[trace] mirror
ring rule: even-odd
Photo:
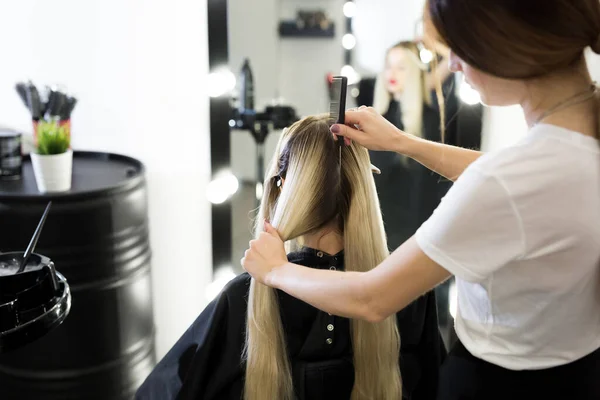
[[[410,133],[437,141],[441,141],[440,110],[435,81],[440,79],[445,113],[444,142],[470,148],[479,148],[481,143],[482,109],[476,93],[463,83],[461,76],[450,74],[442,50],[438,56],[439,68],[433,68],[431,47],[422,42],[423,30],[422,14],[424,1],[381,0],[376,2],[365,0],[348,1],[322,0],[263,0],[253,2],[230,0],[228,4],[228,30],[229,68],[238,77],[232,107],[238,110],[248,103],[241,86],[248,80],[248,65],[251,70],[254,109],[259,113],[268,106],[285,105],[294,109],[298,117],[328,112],[328,81],[334,75],[347,75],[349,84],[346,108],[362,105],[372,106],[398,127]],[[383,173],[375,177],[391,251],[410,237],[431,214],[451,184],[415,162],[397,154],[371,152],[372,161]],[[262,190],[261,184],[266,166],[274,151],[281,130],[269,127],[263,145],[247,128],[242,130],[233,118],[230,123],[231,170],[239,182],[239,190],[232,198],[232,257],[233,273],[242,273],[239,261],[253,236],[253,223]],[[453,335],[451,310],[455,308],[453,283],[449,282],[437,289],[440,325],[448,345]]]

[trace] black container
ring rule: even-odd
[[[129,400],[155,364],[153,315],[152,310],[146,188],[143,166],[137,161],[127,157],[101,153],[74,152],[72,190],[58,194],[40,194],[37,190],[29,158],[24,159],[23,180],[3,183],[0,187],[0,250],[5,251],[22,249],[28,242],[48,201],[52,199],[53,205],[35,251],[51,258],[70,284],[72,298],[71,312],[63,324],[42,338],[22,348],[0,356],[0,399],[5,400],[29,399],[36,400]]]
[[[0,180],[6,180],[19,179],[22,174],[22,143],[21,145],[22,136],[20,133],[13,131],[0,128]]]
[[[31,254],[23,271],[18,273],[25,251],[0,253],[0,353],[10,352],[32,343],[50,332],[62,323],[69,314],[71,302],[70,288],[64,277],[56,271],[54,264],[49,258],[38,254]]]

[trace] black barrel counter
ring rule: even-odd
[[[115,154],[74,151],[72,189],[63,193],[38,193],[30,160],[24,159],[22,180],[0,181],[0,252],[21,251],[26,248],[48,201],[53,203],[35,252],[48,256],[68,281],[72,292],[72,306],[70,314],[61,326],[42,338],[20,349],[0,355],[0,399],[5,400],[129,400],[155,364],[149,233],[147,210],[147,195],[144,166],[135,159]]]

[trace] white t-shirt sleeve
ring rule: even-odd
[[[454,184],[433,214],[419,229],[416,234],[416,240],[422,251],[429,257],[453,274],[462,279],[473,282],[481,281],[510,261],[517,259],[524,254],[525,241],[522,224],[515,205],[507,189],[497,177],[487,174],[472,164]]]

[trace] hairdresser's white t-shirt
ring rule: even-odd
[[[428,256],[456,276],[458,293],[457,334],[464,345],[474,356],[503,367],[514,370],[547,368],[568,363],[589,354],[600,346],[600,153],[598,140],[555,126],[543,124],[532,129],[524,140],[512,147],[484,155],[467,168],[444,198],[437,210],[416,234],[417,243]]]

